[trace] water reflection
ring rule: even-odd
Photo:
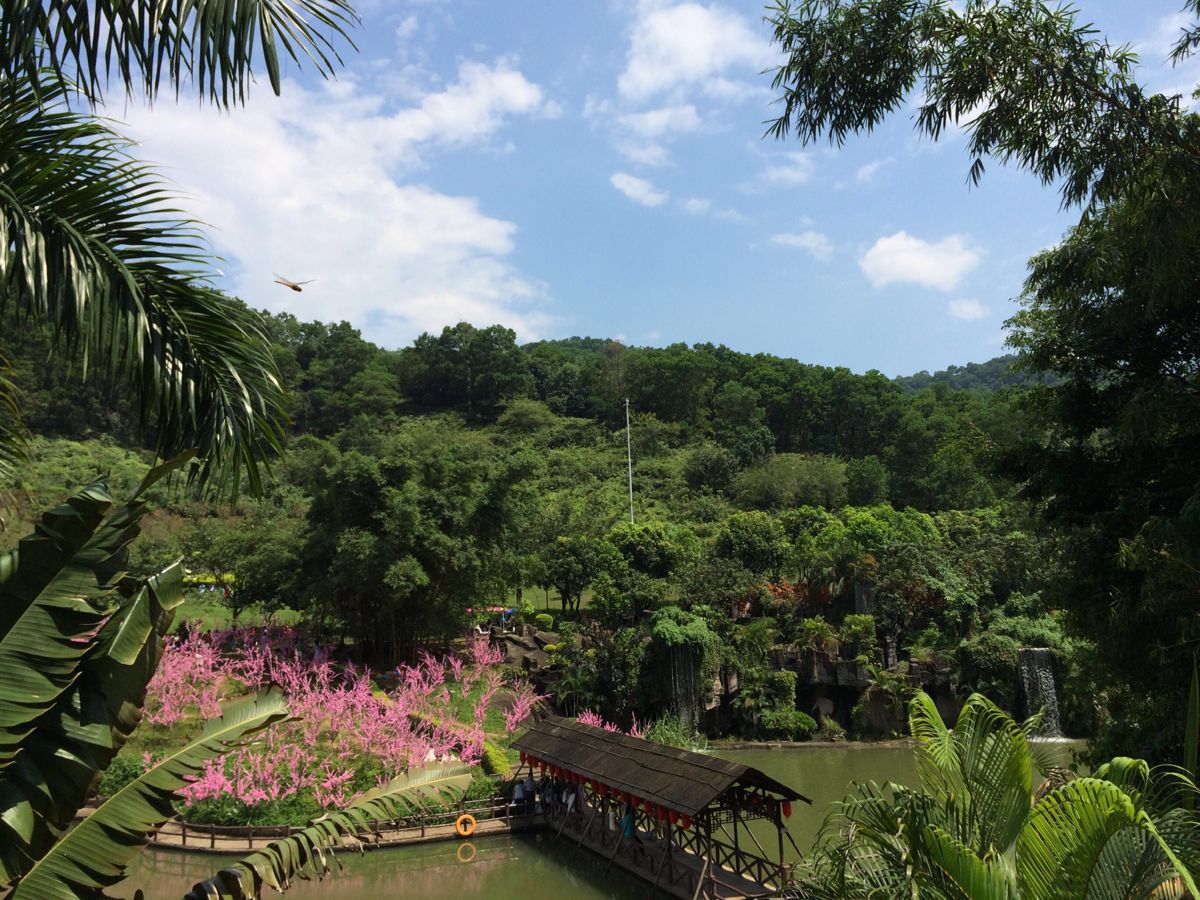
[[[453,842],[372,851],[362,855],[350,851],[337,854],[344,867],[321,882],[299,883],[287,892],[288,898],[337,898],[341,900],[410,900],[441,897],[537,900],[547,898],[578,900],[619,900],[647,896],[647,886],[614,867],[605,874],[604,861],[584,849],[572,855],[572,847],[545,835],[487,837],[470,843],[476,852],[470,862],[458,861],[472,857],[465,844]],[[175,851],[152,850],[142,854],[122,887],[127,897],[140,887],[150,899],[182,897],[195,883],[209,876],[233,859]]]

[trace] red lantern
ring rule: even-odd
[[[685,830],[690,830],[692,823],[691,817],[687,814],[683,815],[680,823],[682,828]]]
[[[785,799],[782,804],[781,808],[785,818],[790,818],[792,813],[792,809],[791,802]]]
[[[665,821],[668,817],[666,808],[660,805],[656,807],[656,814],[659,821]]]
[[[520,762],[523,764],[527,762],[527,755],[524,751],[520,751]]]
[[[668,814],[670,822],[673,824],[677,824],[679,820],[679,814],[675,809],[670,809]]]
[[[634,796],[630,796],[629,801],[630,805],[635,809],[638,808],[640,801],[638,797]]]

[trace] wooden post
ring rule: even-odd
[[[248,849],[253,849],[254,826],[253,828],[252,824],[249,828],[247,841],[248,839]]]
[[[186,847],[187,843],[187,822],[183,821],[181,824],[181,842],[182,846]]]
[[[774,816],[774,820],[777,830],[779,870],[778,880],[778,887],[783,888],[785,875],[784,862],[783,827],[781,810],[781,806],[778,802],[775,806]]]
[[[210,824],[210,849],[215,848],[215,824]]]
[[[712,840],[711,811],[705,814],[706,859],[709,864],[707,868],[709,876],[709,893],[711,897],[716,897],[716,880],[711,863],[712,857]]]
[[[736,799],[731,805],[732,809],[733,827],[733,837],[735,857],[740,860],[739,823],[739,812],[736,803]]]

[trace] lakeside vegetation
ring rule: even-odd
[[[981,108],[968,140],[976,179],[989,155],[1026,167],[1086,212],[1060,244],[1036,257],[1009,335],[1020,360],[897,381],[710,345],[639,348],[586,337],[518,346],[511,330],[460,323],[393,352],[366,343],[351,326],[257,314],[209,287],[204,245],[116,132],[91,114],[108,79],[88,63],[115,53],[126,93],[153,98],[163,81],[178,89],[198,67],[206,99],[227,107],[241,100],[257,45],[278,92],[280,52],[331,73],[337,53],[286,5],[244,3],[245,22],[205,20],[192,8],[148,21],[132,6],[114,7],[114,29],[59,29],[72,10],[51,0],[29,17],[0,13],[0,190],[5,370],[0,378],[0,472],[12,552],[0,557],[0,884],[15,897],[94,896],[116,883],[149,834],[180,809],[209,821],[320,820],[216,879],[237,897],[326,867],[325,855],[367,810],[382,817],[472,790],[471,764],[504,772],[504,741],[539,701],[588,720],[684,743],[719,734],[794,740],[814,735],[819,723],[798,705],[800,659],[862,682],[860,703],[842,718],[820,711],[822,736],[866,735],[908,715],[922,778],[921,790],[860,788],[807,870],[816,896],[1147,896],[1194,894],[1200,827],[1195,815],[1200,683],[1197,679],[1197,315],[1200,116],[1136,83],[1132,55],[1099,42],[1067,11],[1030,3],[896,5],[864,42],[859,6],[819,0],[773,6],[783,110],[773,134],[840,138],[878,123],[923,82],[919,129],[935,138],[967,109]],[[1094,775],[1035,787],[1029,738],[1038,721],[1017,724],[1017,648],[1033,645],[1054,651],[1067,730],[1089,736]],[[541,639],[535,685],[501,667],[502,651],[478,630],[507,605]],[[636,523],[625,521],[623,400],[632,403]],[[178,627],[188,590],[220,605],[206,632]],[[311,0],[303,10],[338,34],[356,20],[344,2]],[[923,671],[950,689],[952,730],[920,687]],[[68,829],[105,772],[110,800]],[[261,630],[211,629],[252,614],[290,623]],[[1177,59],[1200,47],[1200,27],[1180,34]],[[534,592],[559,600],[551,620],[537,617]]]

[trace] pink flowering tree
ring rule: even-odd
[[[274,683],[282,688],[293,716],[264,734],[259,741],[211,762],[180,794],[189,805],[231,797],[249,808],[305,794],[321,809],[343,808],[363,792],[431,761],[457,757],[468,764],[480,760],[487,737],[485,722],[489,709],[505,694],[512,698],[504,717],[504,729],[510,734],[542,699],[522,677],[507,683],[500,669],[504,654],[481,636],[469,642],[465,655],[440,657],[422,652],[415,664],[401,666],[381,680],[390,687],[382,689],[368,670],[334,664],[327,649],[309,644],[295,629],[275,626],[200,633],[194,629],[182,638],[170,638],[149,694],[146,717],[157,724],[174,725],[188,716],[208,717],[217,707],[217,698]]]

